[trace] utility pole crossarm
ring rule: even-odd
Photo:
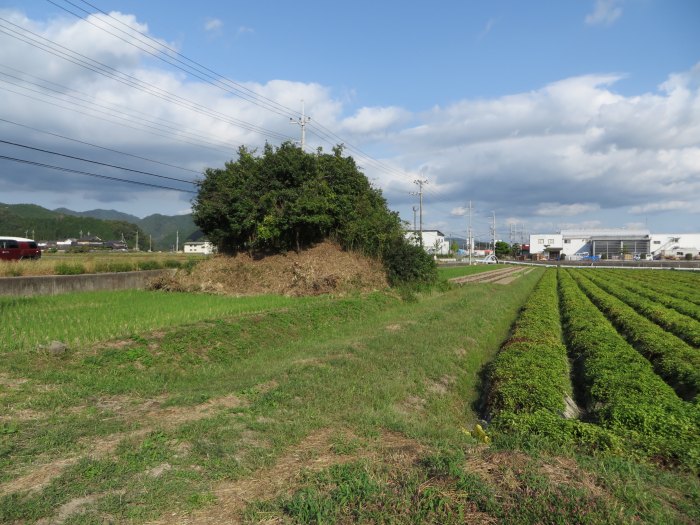
[[[305,116],[304,103],[302,99],[302,109],[301,116],[296,120],[290,117],[290,123],[299,125],[301,128],[301,140],[300,144],[303,151],[305,147],[305,128],[308,123],[312,118]]]

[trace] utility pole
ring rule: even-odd
[[[176,243],[175,252],[178,253],[179,251],[179,230],[176,230]]]
[[[149,252],[152,252],[152,236],[153,235],[149,234]]]
[[[305,116],[304,101],[305,100],[301,100],[302,105],[302,109],[301,116],[296,120],[290,117],[290,123],[299,125],[301,128],[301,141],[300,143],[302,151],[304,150],[305,146],[305,129],[306,125],[312,118]]]
[[[423,227],[422,211],[423,191],[423,184],[427,184],[427,179],[417,179],[413,182],[419,186],[419,190],[417,193],[412,191],[411,195],[419,195],[419,222],[420,226],[419,233],[420,245],[423,249],[423,239],[422,235]]]
[[[414,206],[412,207],[413,213],[413,228],[414,234],[415,236],[416,228],[416,212],[418,211],[418,207]]]
[[[493,254],[495,255],[496,234],[496,220],[495,211],[492,211],[492,221],[493,219],[492,228],[492,242]]]
[[[138,230],[136,230],[135,245],[135,251],[139,251],[138,236]]]
[[[468,238],[469,262],[470,267],[472,264],[473,241],[472,234],[472,202],[470,199],[469,204],[469,215]]]

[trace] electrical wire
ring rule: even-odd
[[[132,38],[136,35],[144,38],[136,38],[137,41],[144,44],[160,55],[157,58],[208,83],[222,87],[220,84],[224,84],[225,89],[232,89],[231,93],[262,107],[285,117],[296,116],[295,111],[243,85],[226,78],[203,65],[187,57],[165,43],[159,41],[114,17],[110,14],[100,9],[91,3],[81,0],[86,5],[122,26],[126,27],[128,31],[123,30],[103,19],[98,19],[103,23]],[[135,47],[150,54],[147,50],[110,32],[51,0],[46,1],[77,17]],[[68,0],[63,1],[88,15],[94,14]],[[167,49],[170,54],[163,52],[163,48]],[[181,66],[173,63],[172,61],[178,62]],[[203,75],[208,78],[202,78],[199,74]],[[156,45],[148,43],[153,41]],[[191,70],[197,73],[193,74]]]
[[[205,141],[194,142],[195,138],[187,140],[183,137],[179,137],[171,133],[167,134],[162,130],[156,127],[146,125],[140,122],[136,123],[138,127],[91,114],[74,108],[63,106],[62,105],[10,89],[9,88],[0,86],[4,90],[15,94],[59,108],[64,109],[90,117],[109,122],[131,129],[144,132],[169,139],[222,153],[222,148],[228,145],[208,143],[212,145],[208,145]],[[181,135],[188,133],[181,130],[177,132]],[[8,82],[0,79],[0,82]],[[19,86],[24,89],[28,89],[21,86]],[[155,130],[150,132],[149,129]],[[127,119],[121,118],[129,122]]]
[[[31,150],[81,161],[103,166],[122,170],[144,175],[180,182],[191,184],[196,184],[195,181],[180,179],[176,178],[152,173],[125,167],[88,159],[80,157],[57,152],[44,149],[27,145],[4,140],[0,139],[0,143]]]
[[[284,116],[292,115],[296,117],[295,111],[244,86],[222,76],[210,69],[180,53],[176,50],[119,20],[111,15],[85,0],[79,0],[84,4],[128,29],[128,32],[120,29],[101,18],[101,22],[132,38],[135,33],[156,44],[152,45],[140,38],[136,38],[139,42],[143,43],[158,53],[163,54],[162,47],[184,60],[175,59],[180,63],[189,68],[196,68],[218,82],[224,81],[246,91],[245,97],[253,96],[256,100],[245,99],[259,106]],[[316,121],[311,121],[309,131],[321,139],[333,145],[341,143],[376,169],[388,173],[392,173],[401,177],[410,176],[403,171],[392,167],[374,158],[336,134]],[[83,20],[115,37],[152,55],[153,53],[120,37],[74,12],[58,4],[52,0],[46,1]],[[62,0],[88,15],[94,14],[77,5],[69,0]],[[159,56],[156,57],[183,71],[181,67]],[[270,109],[269,104],[274,104],[276,108],[282,109],[284,113],[280,113],[275,109]],[[198,75],[193,75],[198,78],[210,82]],[[167,53],[165,58],[172,58]],[[193,74],[188,69],[188,73]],[[242,97],[240,93],[235,93]]]
[[[99,18],[100,22],[150,48],[151,51],[110,31],[51,0],[46,0],[51,4],[89,23],[95,27],[139,49],[144,52],[229,93],[234,94],[249,102],[282,116],[296,115],[295,111],[244,86],[222,76],[210,69],[188,58],[165,44],[126,24],[88,2],[80,0],[86,5],[130,30],[126,32],[103,18]],[[21,30],[23,34],[9,27],[0,25],[0,32],[82,67],[181,107],[226,121],[226,116],[220,113],[166,91],[154,85],[122,72],[67,48],[0,17],[3,22]],[[340,143],[359,157],[363,162],[373,169],[405,178],[411,175],[374,158],[316,121],[312,121],[308,131],[321,139],[334,145]],[[247,130],[279,140],[292,139],[286,135],[229,117],[228,122]],[[68,0],[63,1],[88,15],[93,14]],[[166,54],[163,49],[169,51],[171,55]]]
[[[40,129],[6,119],[0,117],[0,122],[4,122],[40,133],[45,134],[66,140],[122,155],[131,157],[136,159],[161,165],[171,168],[177,169],[201,175],[201,171],[191,169],[133,154],[95,144],[69,137],[56,133]]]
[[[109,176],[62,167],[19,158],[2,155],[0,155],[0,159],[16,162],[39,167],[89,176],[107,180],[115,181],[134,184],[144,186],[181,192],[186,193],[197,194],[196,191],[182,189],[139,181],[130,180],[117,177]]]
[[[220,120],[253,132],[279,140],[292,140],[289,136],[234,118],[190,100],[179,96],[150,83],[128,74],[70,49],[1,17],[0,21],[10,25],[30,35],[24,34],[10,27],[0,25],[0,32],[67,61],[150,95],[194,112]]]

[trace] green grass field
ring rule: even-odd
[[[0,301],[3,329],[0,380],[0,523],[95,523],[449,523],[697,523],[700,488],[696,476],[613,455],[588,455],[554,447],[540,436],[527,443],[501,435],[487,447],[465,433],[479,423],[484,366],[492,360],[542,273],[538,268],[508,285],[478,284],[400,298],[394,293],[298,299],[275,297],[238,298],[147,292],[97,293]],[[36,347],[45,341],[64,338],[69,342],[68,352],[54,356]]]

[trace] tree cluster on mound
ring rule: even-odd
[[[385,199],[379,189],[373,188],[352,157],[344,157],[342,146],[335,147],[332,154],[322,152],[308,153],[288,141],[279,147],[267,145],[260,156],[244,147],[240,147],[238,160],[226,163],[224,169],[207,169],[193,204],[193,218],[195,223],[222,252],[231,254],[243,251],[262,253],[277,253],[290,250],[298,251],[326,239],[335,240],[344,248],[382,259],[392,284],[407,282],[430,282],[436,279],[435,263],[424,250],[406,241],[398,214],[389,210]]]

